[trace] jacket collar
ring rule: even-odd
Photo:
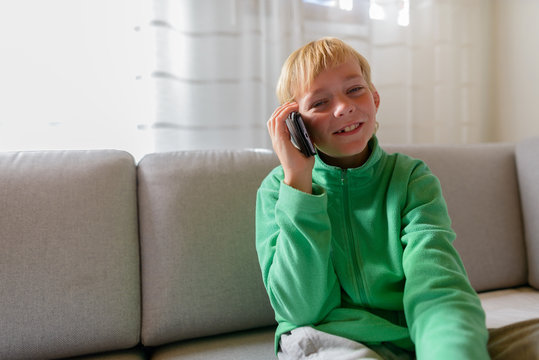
[[[313,176],[316,178],[314,180],[322,186],[327,183],[332,184],[338,183],[341,184],[344,177],[355,183],[367,183],[374,179],[377,173],[379,168],[378,164],[384,153],[384,151],[380,148],[377,137],[374,135],[368,143],[370,151],[369,157],[365,163],[359,167],[355,168],[343,169],[339,167],[326,164],[317,153],[316,157]]]

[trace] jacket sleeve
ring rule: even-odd
[[[485,323],[485,316],[477,294],[471,286],[461,260],[452,243],[455,237],[439,181],[423,163],[419,163],[414,169],[410,177],[406,202],[402,215],[402,240],[404,248],[403,265],[406,281],[404,293],[404,306],[411,337],[416,347],[417,359],[489,359],[487,348],[488,334]]]
[[[327,196],[323,189],[315,185],[313,189],[314,194],[307,194],[288,186],[275,177],[269,176],[262,184],[258,191],[256,211],[256,246],[264,283],[278,323],[287,322],[294,326],[312,325],[318,323],[334,308],[340,303],[340,289],[331,260],[331,227],[327,212]]]

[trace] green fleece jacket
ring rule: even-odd
[[[470,284],[461,260],[452,244],[455,237],[439,181],[422,161],[400,154],[388,154],[380,148],[375,137],[370,141],[371,154],[367,162],[359,168],[343,169],[327,165],[317,155],[313,172],[313,194],[304,193],[284,184],[282,167],[275,168],[262,183],[257,194],[256,221],[256,246],[264,283],[278,323],[275,342],[277,351],[280,335],[300,326],[311,326],[319,330],[368,344],[392,343],[402,348],[416,351],[417,359],[489,359],[486,345],[488,338],[484,312],[477,296]]]

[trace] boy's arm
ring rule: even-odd
[[[303,193],[281,182],[275,177],[270,177],[264,181],[257,195],[256,222],[256,245],[264,283],[278,322],[287,322],[295,326],[313,325],[319,322],[334,308],[340,304],[340,289],[330,257],[331,245],[331,230],[326,208],[327,202],[326,194],[321,188],[313,186],[313,194]]]
[[[406,280],[404,295],[404,306],[411,337],[415,344],[418,359],[488,359],[487,344],[488,334],[485,324],[485,316],[478,297],[470,284],[462,262],[452,244],[455,237],[438,180],[422,162],[414,170],[410,179],[406,204],[402,216],[402,240],[404,247],[403,264]]]

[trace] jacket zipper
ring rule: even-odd
[[[365,286],[361,271],[362,266],[361,265],[362,261],[358,252],[354,237],[352,231],[352,225],[349,205],[348,182],[346,169],[342,169],[341,174],[341,182],[343,190],[343,201],[346,229],[347,242],[351,251],[352,261],[352,272],[351,276],[354,282],[355,290],[364,305],[368,305],[365,292],[364,290]],[[363,286],[362,290],[360,286],[360,282]]]

